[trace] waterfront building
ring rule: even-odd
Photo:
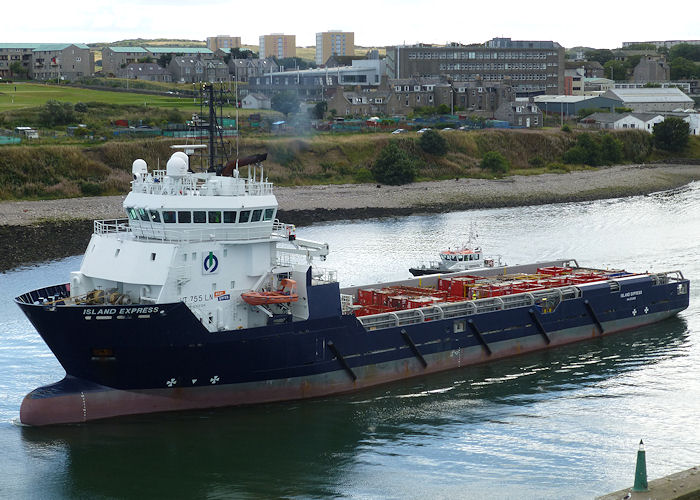
[[[112,47],[104,47],[102,50],[102,74],[106,76],[115,76],[119,74],[120,70],[131,64],[147,58],[150,54],[142,47],[130,47],[114,46]]]
[[[602,96],[621,101],[623,106],[631,109],[635,112],[652,112],[685,110],[694,108],[695,101],[679,89],[674,87],[668,88],[616,88],[606,91]]]
[[[543,94],[562,94],[564,90],[564,66],[565,49],[559,44],[552,41],[515,41],[508,38],[495,38],[483,44],[462,45],[456,42],[443,46],[425,44],[387,47],[387,71],[390,78],[430,77],[445,77],[453,81],[467,81],[474,80],[478,77],[487,82],[500,82],[509,77],[518,95],[523,96]]]
[[[317,65],[323,65],[332,56],[352,56],[355,54],[354,43],[354,32],[345,32],[338,30],[331,30],[329,31],[316,33],[316,44],[315,61]]]

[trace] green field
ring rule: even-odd
[[[49,100],[55,100],[74,103],[79,102],[100,102],[108,104],[125,105],[143,105],[170,109],[175,108],[185,111],[195,111],[199,109],[198,104],[194,103],[192,98],[163,96],[125,92],[117,92],[85,89],[65,86],[30,83],[14,83],[10,84],[0,84],[0,112],[42,106]]]

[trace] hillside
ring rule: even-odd
[[[240,156],[267,151],[269,156],[264,171],[271,181],[282,186],[349,183],[375,183],[370,170],[381,150],[393,140],[416,161],[419,181],[461,178],[487,178],[493,176],[479,167],[483,155],[490,150],[500,152],[511,164],[511,174],[537,174],[545,172],[565,173],[576,167],[560,164],[561,156],[576,142],[576,134],[555,131],[498,130],[442,132],[449,146],[446,156],[433,156],[422,151],[418,144],[418,135],[413,133],[397,138],[388,133],[345,135],[322,134],[306,137],[243,138],[240,142]],[[135,158],[144,158],[150,166],[163,165],[171,153],[170,145],[179,141],[153,139],[105,143],[98,146],[69,145],[57,146],[3,146],[0,158],[0,200],[23,199],[42,199],[127,193],[131,177],[131,164]],[[625,131],[615,134],[626,150],[632,151],[649,140],[643,131]],[[695,152],[700,142],[693,140]]]

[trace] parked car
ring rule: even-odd
[[[398,129],[397,129],[390,133],[395,134],[399,134],[407,132],[405,129],[400,128]]]
[[[433,130],[430,128],[423,128],[419,130],[418,129],[417,133],[420,134],[425,132],[429,130]]]

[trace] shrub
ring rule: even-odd
[[[355,181],[359,183],[371,183],[374,179],[372,172],[366,168],[361,168],[357,170],[354,176]]]
[[[502,174],[507,172],[510,167],[509,163],[504,156],[495,151],[488,151],[483,155],[482,161],[480,165],[482,169],[488,170],[496,174]]]
[[[563,124],[561,128],[562,131],[568,133],[572,132],[571,131],[571,127],[567,124]]]
[[[657,148],[669,151],[680,151],[686,147],[689,141],[689,124],[680,118],[674,117],[668,117],[662,122],[655,124],[653,130],[653,138],[654,144]]]
[[[419,145],[424,152],[438,156],[444,156],[447,151],[447,143],[444,137],[434,130],[426,130],[421,136],[419,140]]]
[[[539,156],[534,156],[528,160],[528,163],[533,167],[540,168],[538,167],[543,167],[545,164],[544,160]]]
[[[414,159],[394,142],[391,142],[383,148],[379,154],[377,159],[371,168],[373,176],[377,181],[385,184],[396,185],[411,183],[415,179],[417,171],[416,163]]]
[[[40,118],[42,123],[48,126],[65,125],[74,122],[74,115],[73,106],[69,103],[64,103],[54,100],[48,100],[42,110]]]
[[[77,113],[78,112],[84,113],[88,111],[88,105],[82,102],[78,102],[74,105],[74,109]]]
[[[605,164],[615,164],[620,162],[623,157],[623,146],[622,141],[607,133],[602,136],[600,146],[602,159]]]

